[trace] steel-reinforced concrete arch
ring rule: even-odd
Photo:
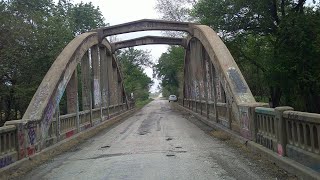
[[[158,44],[177,45],[179,45],[185,48],[186,48],[187,44],[187,39],[183,38],[162,37],[160,36],[143,36],[145,37],[141,37],[133,39],[111,43],[112,52],[114,52],[119,49],[131,47],[143,45]]]
[[[193,33],[194,32],[193,37],[197,38],[202,44],[209,56],[214,66],[221,72],[223,77],[227,82],[224,86],[225,90],[229,92],[232,96],[237,105],[248,103],[254,103],[256,102],[247,83],[246,82],[241,72],[233,58],[230,52],[223,42],[214,30],[209,27],[205,25],[194,25]]]
[[[57,107],[66,89],[67,85],[81,60],[91,47],[98,46],[105,49],[105,53],[110,55],[113,58],[110,44],[105,39],[99,44],[99,38],[97,32],[88,32],[80,35],[73,39],[64,49],[56,59],[42,81],[36,92],[33,97],[22,119],[22,120],[26,122],[30,120],[34,121],[37,120],[41,121],[41,129],[42,139],[44,139],[49,128],[54,114]],[[122,82],[122,78],[119,69],[118,65],[114,59],[112,59],[112,66],[116,68],[118,72],[118,75]]]
[[[222,41],[218,36],[210,27],[196,24],[156,20],[142,20],[99,29],[94,32],[89,32],[78,36],[67,45],[60,55],[56,59],[37,90],[24,115],[23,120],[42,120],[42,134],[45,134],[51,122],[50,121],[72,75],[81,59],[91,46],[95,45],[104,46],[109,54],[112,55],[115,49],[127,46],[132,46],[141,44],[176,43],[186,47],[186,40],[177,38],[154,38],[150,37],[114,43],[112,48],[110,44],[103,38],[107,36],[133,32],[152,30],[181,31],[188,32],[190,36],[199,40],[209,56],[212,63],[221,73],[222,78],[225,82],[224,87],[234,105],[233,108],[238,118],[237,109],[239,105],[247,103],[254,103],[255,100],[243,76],[229,51]]]
[[[228,49],[214,30],[207,26],[203,25],[193,25],[193,36],[188,37],[187,47],[185,55],[184,71],[183,98],[188,102],[188,106],[190,106],[190,101],[201,104],[205,100],[207,117],[209,118],[209,110],[207,106],[211,103],[215,112],[214,114],[216,121],[220,121],[219,114],[224,112],[218,112],[216,104],[220,104],[219,108],[225,108],[227,112],[229,119],[224,121],[225,125],[231,128],[233,127],[238,129],[243,119],[243,107],[248,106],[252,106],[257,104],[242,74]],[[220,101],[218,98],[218,89],[220,92]],[[214,100],[209,100],[209,96],[214,97]],[[198,105],[192,105],[192,108],[197,108]],[[246,108],[245,113],[248,117],[248,111]],[[212,83],[214,87],[210,87]]]
[[[189,33],[190,36],[198,39],[202,44],[206,50],[214,66],[221,70],[223,78],[227,81],[227,86],[224,87],[226,91],[229,91],[237,105],[244,103],[255,103],[255,100],[242,74],[228,49],[214,30],[209,27],[209,26],[192,23],[157,20],[144,19],[142,20],[136,21],[122,24],[99,29],[97,31],[99,32],[99,36],[103,38],[108,36],[126,33],[141,31],[155,30],[174,31],[181,31]],[[123,42],[113,43],[114,49],[117,49],[116,46],[120,47],[131,46],[142,44],[144,45],[149,44],[157,44],[157,39],[153,39],[149,38],[144,38],[129,40]],[[161,44],[163,42],[158,42]]]
[[[99,33],[100,40],[101,40],[106,37],[109,36],[127,33],[142,31],[156,30],[163,31],[181,31],[186,32],[190,34],[193,34],[192,29],[192,25],[195,23],[181,22],[167,21],[161,20],[143,19],[141,20],[135,21],[108,27],[100,28],[93,31],[95,31]]]

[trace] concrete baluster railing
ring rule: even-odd
[[[271,108],[257,107],[256,109],[255,107],[256,119],[256,123],[257,131],[256,138],[256,142],[276,152],[278,152],[276,148],[278,143],[277,140],[277,129],[278,123],[276,120],[276,116],[275,109]]]
[[[18,160],[17,144],[16,127],[17,126],[10,125],[8,126],[6,126],[0,127],[0,168],[4,167]]]
[[[225,103],[217,102],[217,107],[216,105],[217,111],[218,122],[225,126],[225,127],[229,127],[230,129],[229,125],[229,122],[227,121],[229,121],[228,117],[229,119],[228,115],[227,104]]]
[[[286,143],[287,141],[286,150],[286,155],[292,159],[296,160],[300,163],[310,167],[315,170],[320,171],[320,146],[319,148],[320,140],[320,114],[302,112],[294,111],[286,111],[282,113],[285,124],[286,132]]]

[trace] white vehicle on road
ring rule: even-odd
[[[174,95],[170,95],[169,98],[169,102],[172,102],[170,101],[176,102],[177,101],[177,97]]]

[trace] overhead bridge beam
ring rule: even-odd
[[[162,36],[143,36],[145,37],[141,37],[133,39],[122,41],[116,42],[111,44],[111,48],[113,53],[117,50],[124,48],[132,47],[136,46],[154,44],[162,44],[175,45],[179,45],[185,48],[187,47],[187,39],[183,38],[162,37],[160,37]]]
[[[180,31],[190,33],[188,34],[193,35],[192,27],[195,23],[180,22],[168,21],[160,20],[142,19],[144,20],[140,20],[122,24],[96,29],[94,31],[98,32],[100,40],[108,36],[116,35],[121,34],[133,32],[144,31],[154,30],[163,31]]]

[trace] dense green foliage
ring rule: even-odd
[[[183,76],[184,54],[184,50],[182,47],[174,46],[170,46],[167,51],[168,52],[163,53],[159,59],[158,63],[154,66],[154,72],[157,77],[158,78],[162,80],[161,84],[162,90],[162,95],[167,98],[170,94],[174,94],[178,96],[180,93],[181,95],[182,88]]]
[[[134,99],[139,102],[139,101],[143,101],[148,102],[145,100],[148,100],[149,96],[149,90],[153,83],[153,82],[150,77],[147,76],[144,72],[144,68],[147,67],[151,67],[152,63],[150,59],[150,52],[136,49],[132,48],[128,48],[119,52],[117,57],[119,62],[120,62],[122,72],[123,72],[124,83],[125,89],[127,93],[128,98],[132,92],[134,95]]]
[[[66,0],[61,0],[55,5],[52,0],[10,0],[10,1],[0,1],[0,96],[0,124],[8,120],[21,118],[38,86],[54,60],[68,43],[78,34],[87,30],[96,28],[100,26],[105,26],[103,17],[99,9],[95,7],[90,3],[71,4]]]
[[[320,112],[320,62],[317,57],[320,55],[320,13],[319,8],[306,7],[305,0],[294,1],[292,0],[270,1],[265,0],[259,1],[229,0],[225,1],[215,0],[201,0],[194,6],[193,15],[203,24],[209,25],[215,29],[224,40],[244,74],[254,95],[258,96],[258,100],[264,100],[269,96],[273,106],[284,105],[290,105],[300,110],[312,112]]]
[[[258,1],[236,0],[200,0],[196,1],[184,0],[175,1],[169,0],[159,0],[156,9],[161,13],[163,18],[169,20],[190,20],[194,19],[202,24],[212,27],[224,41],[240,68],[254,95],[258,101],[270,102],[273,107],[281,105],[288,105],[302,111],[316,112],[320,113],[320,61],[317,59],[320,55],[320,5],[319,1],[314,1],[310,4],[305,0],[264,0]],[[169,86],[177,88],[179,84],[176,80],[175,76],[166,76],[167,79],[161,84],[165,92],[167,82],[174,82]],[[160,57],[159,64],[163,63]],[[158,76],[164,78],[162,73]]]

